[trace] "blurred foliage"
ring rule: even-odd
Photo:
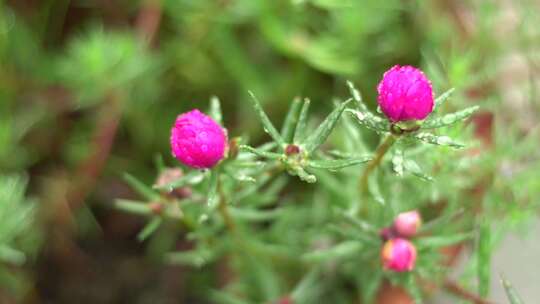
[[[487,296],[490,255],[509,228],[525,230],[527,221],[537,213],[539,201],[538,121],[539,5],[531,0],[510,1],[296,0],[170,0],[112,1],[74,0],[22,1],[0,0],[0,175],[0,219],[0,231],[1,283],[12,294],[26,294],[23,288],[14,288],[12,277],[22,278],[38,298],[56,293],[40,289],[44,274],[39,265],[71,252],[57,231],[63,231],[80,246],[93,246],[96,237],[133,242],[144,239],[143,248],[152,261],[172,261],[201,269],[183,273],[181,302],[194,303],[203,299],[217,303],[257,303],[273,301],[288,295],[298,303],[350,303],[357,290],[365,300],[373,298],[382,282],[389,279],[407,288],[412,295],[421,295],[411,275],[389,276],[378,265],[379,240],[372,231],[388,224],[397,213],[419,207],[427,223],[423,228],[429,236],[415,240],[420,255],[417,275],[439,281],[446,277],[437,248],[456,242],[475,252],[459,282]],[[438,117],[477,105],[481,108],[467,123],[446,126],[432,132],[467,145],[462,151],[404,141],[398,142],[369,183],[368,225],[346,216],[342,211],[364,203],[357,194],[362,165],[333,172],[312,166],[302,173],[292,162],[289,171],[311,180],[310,174],[317,178],[316,185],[307,185],[283,174],[268,174],[257,156],[240,153],[246,162],[224,166],[224,187],[232,202],[229,209],[239,228],[237,236],[225,234],[219,216],[205,208],[213,173],[184,171],[186,178],[172,186],[193,188],[190,199],[167,205],[168,217],[156,219],[149,206],[161,200],[167,189],[154,189],[156,156],[159,172],[178,165],[169,154],[169,130],[177,114],[195,107],[206,109],[211,96],[219,96],[229,136],[268,152],[276,146],[259,146],[267,139],[247,92],[251,90],[274,125],[282,125],[292,100],[312,99],[305,130],[314,131],[337,104],[355,95],[348,91],[346,80],[356,84],[366,108],[346,110],[326,143],[312,141],[319,149],[315,161],[341,158],[359,165],[361,156],[371,155],[381,138],[377,132],[358,126],[351,110],[376,111],[376,85],[384,71],[394,64],[411,64],[421,67],[432,80],[437,97],[455,87],[454,93],[437,110]],[[123,197],[123,208],[152,218],[136,237],[142,222],[120,216],[109,208],[116,197]],[[37,262],[25,257],[41,242],[26,241],[27,230],[42,230],[47,241]],[[141,194],[136,197],[121,179],[123,171],[133,175],[125,180]],[[36,269],[34,277],[27,275],[17,264]],[[143,291],[135,287],[133,293],[142,295],[133,302],[144,303]],[[90,213],[71,198],[75,196],[90,207]],[[111,282],[109,294],[123,294]],[[37,219],[33,210],[37,205],[44,220]],[[109,154],[107,139],[115,141]],[[223,255],[232,262],[223,267]],[[101,298],[88,294],[85,301]],[[65,303],[84,301],[70,298]]]

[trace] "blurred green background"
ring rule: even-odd
[[[219,96],[223,106],[225,124],[232,136],[247,135],[257,144],[264,134],[248,103],[248,89],[259,97],[273,121],[280,123],[291,100],[297,97],[311,97],[315,113],[329,112],[333,98],[347,96],[346,79],[354,82],[371,108],[376,109],[376,85],[384,71],[396,63],[420,66],[432,80],[437,95],[452,87],[456,88],[454,108],[477,103],[483,107],[475,122],[475,133],[484,144],[480,149],[494,151],[485,166],[503,167],[511,158],[512,144],[526,135],[538,137],[538,80],[540,60],[540,5],[539,1],[351,0],[41,0],[0,0],[0,163],[1,183],[0,230],[1,240],[0,257],[4,261],[0,270],[0,303],[200,303],[198,281],[210,280],[208,272],[194,272],[184,267],[160,264],[159,241],[143,245],[134,238],[144,221],[110,208],[116,197],[135,197],[120,175],[127,171],[150,183],[154,177],[156,156],[162,154],[168,164],[174,164],[168,148],[169,130],[177,114],[195,107],[205,111],[212,96]],[[536,183],[525,187],[540,188]]]

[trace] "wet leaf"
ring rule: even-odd
[[[348,109],[347,112],[352,115],[353,118],[361,125],[369,129],[373,130],[377,132],[390,132],[390,125],[387,120],[373,114],[369,112],[365,112]]]
[[[314,152],[320,145],[324,143],[332,131],[335,127],[347,105],[351,100],[347,100],[335,108],[319,126],[302,144],[303,144],[307,152],[310,153]]]
[[[403,176],[404,168],[404,160],[403,151],[401,148],[397,147],[395,148],[394,149],[394,153],[392,159],[392,163],[394,172],[399,176]]]
[[[136,238],[141,242],[145,240],[158,229],[161,224],[163,220],[161,217],[155,216],[154,216],[139,233]]]
[[[210,109],[209,111],[210,115],[218,124],[223,125],[222,114],[220,102],[217,96],[212,96],[210,100]]]
[[[239,148],[242,150],[247,151],[256,155],[263,158],[272,159],[276,160],[282,157],[282,155],[277,153],[271,152],[269,152],[251,147],[246,145],[241,145]]]
[[[313,168],[322,169],[326,169],[335,170],[368,162],[373,158],[370,156],[365,156],[363,157],[352,158],[344,159],[338,159],[316,160],[311,160],[308,162],[308,166]]]
[[[138,193],[142,196],[149,200],[158,200],[160,197],[159,193],[156,192],[151,188],[146,185],[142,182],[137,179],[133,176],[125,172],[124,176],[124,180]]]
[[[463,242],[469,240],[473,238],[473,233],[460,233],[458,234],[443,236],[432,236],[419,238],[417,241],[418,247],[431,248],[443,247],[452,245]]]
[[[420,132],[418,133],[414,133],[412,136],[414,139],[427,143],[435,145],[444,146],[448,146],[454,148],[463,148],[466,146],[462,144],[454,141],[454,140],[447,136],[438,136],[430,133],[424,132]]]
[[[259,118],[260,119],[263,126],[264,131],[270,135],[275,142],[282,146],[285,144],[284,140],[271,122],[266,114],[263,109],[260,103],[254,94],[250,91],[248,92],[251,97],[252,103]]]
[[[152,214],[152,211],[149,206],[146,202],[136,201],[123,199],[119,199],[115,201],[115,207],[121,210],[123,210],[130,213],[142,215],[148,215]]]
[[[359,110],[362,112],[369,112],[369,110],[362,100],[362,97],[359,91],[355,88],[354,84],[350,81],[347,81],[347,85],[349,89],[349,91],[355,101],[357,105]]]
[[[303,103],[302,107],[295,130],[293,141],[293,143],[299,143],[303,141],[305,136],[305,131],[307,124],[307,118],[310,105],[310,100],[306,98]]]
[[[210,209],[214,209],[217,205],[219,200],[219,195],[218,191],[220,174],[219,168],[215,168],[215,169],[211,171],[207,199],[207,204]]]
[[[439,109],[442,105],[452,94],[455,90],[456,89],[452,88],[448,90],[435,99],[434,110],[437,109]]]
[[[501,277],[501,283],[502,283],[506,293],[507,297],[510,302],[510,304],[524,304],[524,302],[521,298],[521,297],[516,291],[509,281],[507,280],[503,277]]]
[[[301,99],[297,98],[293,100],[282,127],[281,131],[281,135],[286,143],[292,143],[294,134],[295,128],[298,122],[299,116],[299,112],[302,105]]]
[[[473,106],[457,112],[444,115],[444,116],[428,120],[422,124],[422,129],[430,129],[448,126],[459,122],[464,120],[468,118],[481,107],[477,106]]]

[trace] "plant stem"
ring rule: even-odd
[[[228,208],[226,200],[225,195],[222,188],[221,182],[218,176],[218,187],[219,199],[218,210],[223,218],[226,227],[230,232],[234,232],[236,227],[234,221],[231,216],[229,211]]]
[[[456,282],[448,280],[444,284],[444,288],[449,292],[461,298],[476,304],[494,304],[491,301],[483,299],[477,295],[463,288],[456,283]]]
[[[382,160],[384,156],[391,146],[395,143],[396,139],[394,135],[389,134],[378,147],[375,152],[375,156],[368,164],[364,171],[359,180],[359,190],[361,196],[366,197],[368,192],[368,180],[371,173],[378,167]],[[367,211],[365,202],[361,206],[358,211],[359,215],[364,215]]]
[[[381,162],[384,156],[391,146],[395,143],[396,139],[394,135],[389,134],[379,146],[375,152],[375,157],[368,164],[359,180],[359,188],[362,195],[367,193],[368,185],[368,179],[370,175],[374,170]]]

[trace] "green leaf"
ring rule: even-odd
[[[401,148],[397,147],[395,149],[394,147],[394,152],[392,158],[392,163],[394,172],[399,176],[403,176],[404,166],[404,160],[403,151]]]
[[[155,153],[154,161],[156,168],[158,172],[161,172],[166,169],[165,163],[164,162],[163,155],[159,153],[157,153],[156,155]]]
[[[275,219],[280,216],[284,212],[281,209],[265,210],[252,209],[242,208],[229,207],[229,211],[230,211],[234,218],[241,220],[252,221],[250,222],[265,221]]]
[[[254,148],[246,145],[241,145],[239,148],[242,150],[252,153],[260,157],[268,159],[272,159],[276,160],[281,158],[283,156],[282,155],[277,153],[264,151],[259,149]]]
[[[160,197],[160,195],[154,191],[153,190],[153,189],[147,186],[143,183],[131,175],[125,172],[124,176],[124,180],[138,193],[142,196],[149,200],[158,200]]]
[[[137,235],[137,239],[141,242],[145,240],[158,229],[161,224],[163,220],[161,217],[155,216],[148,222],[141,232]]]
[[[212,303],[221,304],[248,304],[250,303],[246,301],[223,291],[217,290],[212,290],[208,292],[209,296],[212,301]]]
[[[196,170],[198,171],[192,171],[175,180],[170,182],[170,183],[163,185],[153,185],[153,188],[159,190],[171,191],[177,188],[183,187],[187,185],[194,185],[200,183],[204,178],[204,174],[202,171]]]
[[[319,126],[302,144],[303,144],[307,152],[310,153],[314,152],[322,143],[324,143],[332,131],[335,127],[347,105],[351,100],[347,100],[335,108]]]
[[[225,170],[226,174],[231,177],[235,180],[243,183],[245,182],[252,183],[256,182],[256,179],[246,174],[241,170],[237,170],[239,169],[237,168],[226,167]]]
[[[510,302],[510,304],[524,304],[524,302],[508,280],[501,276],[501,282],[505,290],[507,296]]]
[[[279,133],[273,125],[264,111],[260,103],[254,94],[250,91],[248,91],[248,92],[251,97],[252,102],[255,109],[259,118],[262,122],[264,131],[270,135],[274,141],[278,143],[281,147],[282,148],[285,144],[284,140],[283,139]]]
[[[477,243],[477,261],[478,291],[481,297],[486,297],[489,292],[491,269],[491,253],[492,249],[491,242],[491,230],[488,221],[482,221],[479,228],[479,233]]]
[[[281,130],[281,135],[286,143],[291,143],[293,139],[295,127],[297,125],[299,116],[299,111],[302,104],[301,100],[299,98],[295,98],[292,103],[286,117]]]
[[[307,97],[304,101],[298,120],[298,122],[296,126],[294,135],[293,142],[297,144],[303,141],[304,140],[306,125],[307,127],[307,118],[310,105],[310,101]]]
[[[448,90],[435,99],[434,110],[437,109],[439,109],[442,105],[452,94],[455,90],[456,89],[452,88]]]
[[[372,303],[380,287],[383,280],[382,272],[377,267],[377,270],[373,272],[364,272],[362,275],[363,278],[362,283],[362,295],[363,303]]]
[[[348,109],[347,108],[347,112],[351,114],[359,124],[369,129],[373,130],[377,132],[390,132],[390,125],[387,120],[373,114],[369,112],[364,112]]]
[[[336,170],[360,164],[365,163],[371,160],[373,158],[370,156],[365,156],[363,157],[352,158],[346,159],[337,159],[315,160],[310,160],[307,165],[312,168]]]
[[[421,226],[419,232],[420,233],[422,234],[427,232],[431,232],[435,230],[444,228],[450,223],[454,221],[466,211],[463,209],[459,209],[459,210],[452,212],[446,212],[446,214],[438,217],[422,225]]]
[[[292,166],[294,167],[289,167],[288,166],[287,171],[292,175],[298,176],[302,181],[309,183],[315,183],[317,180],[315,176],[305,171],[302,167],[298,166]]]
[[[423,129],[429,129],[443,127],[448,126],[468,118],[481,107],[477,106],[473,106],[457,112],[444,115],[444,116],[428,120],[423,123],[421,127]]]
[[[374,235],[374,236],[378,236],[378,229],[374,226],[366,221],[360,219],[352,215],[345,212],[343,212],[342,215],[344,219],[350,223],[355,226],[365,234]]]
[[[432,236],[419,238],[417,241],[418,247],[428,248],[432,248],[443,247],[451,245],[462,242],[467,240],[472,239],[473,235],[472,233],[461,233],[452,235],[444,236]]]
[[[217,205],[219,200],[219,195],[218,191],[220,174],[219,166],[213,170],[211,172],[208,191],[207,198],[207,204],[210,209],[214,209]]]
[[[345,241],[330,248],[316,251],[308,253],[303,255],[303,259],[309,262],[319,262],[327,260],[332,260],[344,258],[349,257],[358,253],[363,247],[361,243],[357,241]]]
[[[370,233],[366,233],[362,232],[361,233],[354,227],[346,227],[342,225],[332,224],[328,224],[326,228],[328,231],[335,234],[343,239],[351,240],[355,240],[360,242],[368,246],[379,246],[379,239],[378,235]]]
[[[214,260],[215,256],[213,252],[206,248],[196,248],[198,249],[188,251],[174,252],[167,255],[167,261],[174,264],[186,265],[190,266],[201,267]]]
[[[210,108],[209,112],[211,117],[219,124],[221,125],[223,124],[221,106],[218,97],[214,96],[212,96],[210,100]]]
[[[406,287],[409,292],[413,298],[415,304],[422,304],[423,302],[423,298],[422,294],[421,289],[418,285],[418,283],[416,282],[414,274],[410,273],[407,275],[406,282]]]
[[[26,260],[26,256],[23,252],[6,245],[0,245],[0,261],[6,262],[14,265],[18,265],[19,266],[24,264]]]
[[[447,146],[455,148],[461,148],[466,147],[462,144],[454,141],[454,140],[447,136],[438,136],[430,133],[424,132],[413,133],[412,138],[430,144],[442,146]]]
[[[408,159],[404,161],[404,167],[406,171],[423,180],[429,182],[433,181],[433,177],[423,172],[419,165],[418,165],[416,161],[409,159]]]
[[[364,103],[362,99],[362,97],[359,91],[355,88],[354,84],[350,81],[348,81],[346,82],[349,89],[349,91],[353,98],[355,100],[359,110],[362,112],[366,112],[368,113],[370,112],[366,105]]]
[[[312,303],[315,294],[322,292],[319,288],[315,288],[320,279],[320,273],[321,271],[319,267],[315,267],[315,268],[311,270],[306,274],[303,277],[296,285],[290,294],[290,296],[294,303]]]
[[[146,202],[135,201],[122,199],[119,199],[115,201],[115,207],[121,210],[123,210],[127,212],[136,214],[141,215],[148,215],[152,214],[152,211]]]

